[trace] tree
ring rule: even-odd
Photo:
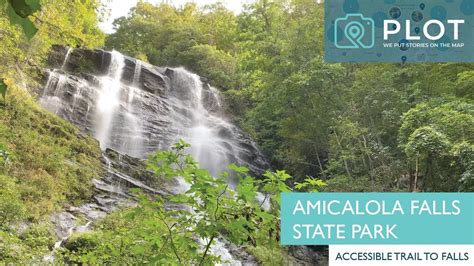
[[[107,48],[112,48],[133,56],[145,59],[155,65],[168,66],[172,67],[183,66],[208,79],[212,85],[225,89],[229,89],[235,86],[235,60],[233,56],[235,50],[235,43],[236,19],[234,14],[224,8],[221,3],[200,8],[195,4],[189,3],[180,8],[164,3],[155,6],[149,3],[139,1],[136,7],[131,11],[130,16],[117,19],[114,23],[118,31],[107,38]]]
[[[235,60],[231,55],[216,48],[216,47],[208,45],[197,45],[192,47],[187,51],[182,53],[183,63],[192,71],[200,74],[208,79],[211,84],[224,90],[233,88],[235,86],[234,79],[236,72]]]
[[[442,190],[455,191],[460,189],[459,178],[463,174],[468,176],[461,182],[470,181],[469,171],[472,166],[469,162],[470,154],[469,150],[474,140],[474,106],[470,103],[456,100],[450,101],[434,101],[417,105],[403,116],[402,121],[399,138],[400,146],[409,158],[411,167],[414,168],[414,179],[415,189],[419,177],[423,176],[423,190],[438,191]]]
[[[23,22],[11,23],[7,15],[11,16],[11,12],[2,5],[0,9],[0,36],[2,40],[2,46],[0,50],[0,78],[5,79],[11,79],[16,83],[32,91],[38,86],[36,81],[40,79],[40,69],[44,63],[52,44],[67,45],[72,47],[81,46],[94,48],[99,47],[103,44],[105,35],[98,28],[99,17],[96,11],[101,3],[97,0],[72,1],[60,0],[62,1],[45,0],[41,1],[41,10],[36,4],[37,0],[25,1],[19,0],[14,3],[27,3],[31,6],[23,6],[22,10],[26,8],[28,12],[22,13],[24,17],[20,21],[30,21],[37,30],[28,29],[28,36],[22,33],[26,26]]]

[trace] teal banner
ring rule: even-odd
[[[474,193],[281,193],[281,245],[317,245],[340,244],[474,244]]]
[[[330,62],[401,62],[405,63],[422,62],[474,62],[474,0],[325,0],[325,61]]]

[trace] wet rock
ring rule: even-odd
[[[92,203],[88,203],[79,207],[72,207],[68,210],[71,212],[81,214],[85,216],[88,220],[89,221],[95,221],[104,218],[107,214],[107,212],[112,210],[113,209],[108,209]]]
[[[203,87],[202,98],[203,96],[203,104],[204,106],[209,112],[223,116],[224,111],[222,99],[222,98],[218,90],[210,86],[209,84],[205,83]]]
[[[61,239],[69,236],[71,232],[71,229],[75,227],[77,218],[75,216],[68,212],[61,212],[51,215],[50,220],[52,224],[53,224],[55,228],[55,232],[59,239]]]
[[[183,69],[161,68],[124,56],[123,60],[124,64],[121,75],[119,93],[120,106],[110,119],[108,142],[106,146],[128,156],[144,159],[150,153],[168,148],[180,138],[199,146],[203,141],[196,139],[208,134],[207,142],[201,149],[209,151],[202,166],[221,165],[215,169],[210,169],[211,173],[216,174],[227,164],[234,163],[248,167],[253,175],[260,175],[270,167],[265,158],[251,138],[236,126],[226,121],[224,114],[225,107],[219,92],[200,77]],[[101,97],[102,86],[111,81],[103,75],[110,74],[108,69],[112,62],[112,54],[101,50],[69,49],[59,46],[54,46],[49,60],[51,65],[56,70],[51,71],[41,101],[45,107],[75,124],[85,132],[93,136],[98,135],[97,128],[105,122],[100,117],[101,107],[97,105],[97,99]],[[146,182],[149,177],[145,174],[144,178],[139,180]],[[137,174],[131,174],[132,177],[137,178]],[[186,137],[187,133],[194,134]]]
[[[106,75],[111,61],[111,57],[110,53],[100,50],[92,50],[79,48],[70,50],[69,47],[54,45],[51,50],[48,62],[49,66],[54,69],[64,69],[71,73],[92,74],[97,76]],[[68,60],[65,62],[66,56]]]
[[[226,246],[233,257],[242,263],[242,265],[247,266],[255,266],[259,265],[255,258],[246,251],[243,247],[239,247],[232,243],[226,242]]]
[[[327,252],[322,251],[318,251],[316,246],[290,246],[288,249],[288,255],[292,257],[298,265],[302,265],[309,266],[314,265],[327,266]]]
[[[101,180],[95,180],[94,183],[97,188],[110,194],[116,194],[127,197],[129,188],[139,188],[146,192],[153,194],[166,195],[171,194],[159,180],[154,175],[151,171],[147,170],[147,168],[145,160],[132,157],[128,155],[120,153],[111,149],[106,149],[103,158],[104,168],[107,173],[106,177]]]
[[[68,47],[60,45],[53,45],[48,58],[48,66],[55,69],[60,69],[63,64],[65,60],[66,55],[69,49]]]

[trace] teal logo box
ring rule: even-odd
[[[474,0],[325,0],[325,62],[398,62],[402,63],[427,62],[474,62]]]

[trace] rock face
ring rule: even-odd
[[[192,145],[190,152],[202,167],[214,174],[224,171],[230,163],[246,166],[257,176],[270,168],[264,157],[252,139],[237,127],[225,119],[221,98],[218,91],[202,81],[200,77],[181,68],[160,68],[125,56],[117,52],[108,52],[100,50],[72,49],[56,45],[50,54],[49,63],[50,67],[40,101],[44,107],[74,124],[84,132],[94,136],[99,142],[103,151],[103,161],[105,176],[93,181],[96,191],[91,202],[79,207],[71,207],[68,211],[52,215],[51,219],[57,228],[57,233],[60,240],[54,247],[59,247],[74,232],[88,230],[90,223],[105,216],[119,206],[134,204],[128,188],[139,188],[151,194],[174,194],[184,191],[187,185],[177,181],[166,184],[157,184],[152,174],[146,170],[144,160],[148,154],[168,148],[181,138]],[[254,259],[243,250],[219,239],[211,249],[237,265],[245,264],[250,265],[256,264]],[[238,181],[231,176],[228,183],[235,185]],[[85,218],[86,224],[76,224],[82,220],[78,216]],[[55,259],[50,256],[45,260]],[[239,258],[238,262],[232,258]]]
[[[52,67],[41,98],[43,106],[75,124],[85,132],[90,134],[98,139],[103,149],[109,148],[136,158],[145,158],[149,153],[168,148],[179,139],[183,139],[192,145],[191,152],[201,165],[215,174],[224,170],[223,166],[233,163],[246,166],[257,176],[269,168],[268,163],[251,138],[237,127],[226,121],[223,110],[222,100],[217,90],[202,81],[200,77],[181,68],[160,68],[122,55],[116,52],[107,52],[100,50],[69,49],[61,46],[55,46],[48,62]]]
[[[318,265],[323,266],[328,265],[327,260],[328,262],[328,251],[326,246],[289,246],[288,253],[294,260],[292,264],[297,265],[303,265],[307,266]]]

